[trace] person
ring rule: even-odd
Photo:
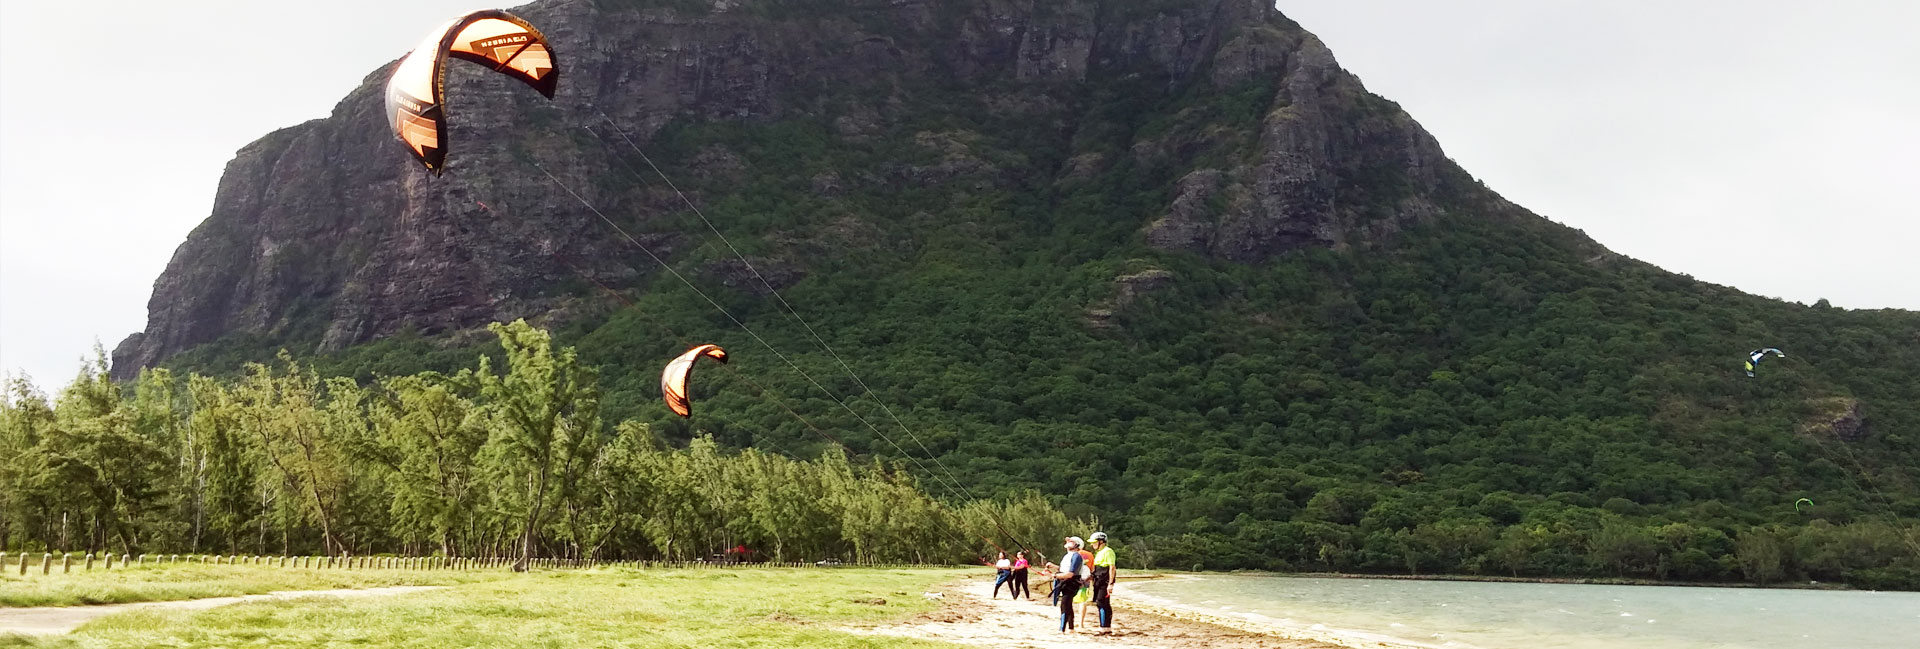
[[[1074,596],[1074,603],[1079,606],[1078,620],[1083,621],[1088,620],[1087,608],[1092,599],[1092,594],[1090,572],[1083,572],[1080,581],[1081,590]],[[1087,548],[1084,541],[1078,551],[1083,561],[1082,565],[1090,570],[1095,554]]]
[[[1059,598],[1061,591],[1058,581],[1051,581],[1049,588],[1049,606],[1057,606],[1059,602]],[[1058,565],[1050,561],[1045,564],[1045,569],[1049,575],[1057,574],[1060,570]]]
[[[1026,557],[1026,551],[1024,550],[1015,553],[1015,559],[1012,565],[1012,599],[1019,599],[1023,593],[1028,601],[1032,601],[1028,580],[1029,563]]]
[[[1074,630],[1074,599],[1089,572],[1086,561],[1080,551],[1084,543],[1079,537],[1067,537],[1064,541],[1064,547],[1066,551],[1058,565],[1058,570],[1053,576],[1054,588],[1061,613],[1060,622],[1060,631],[1065,634]]]
[[[1007,585],[1010,594],[1010,598],[1014,596],[1015,586],[1010,583],[1012,578],[1012,563],[1004,551],[1000,551],[995,562],[996,576],[992,598],[997,599],[998,593],[1002,585]]]
[[[1092,601],[1098,612],[1098,621],[1101,635],[1110,633],[1113,613],[1110,599],[1113,586],[1117,581],[1116,553],[1109,544],[1107,535],[1103,532],[1094,532],[1091,536],[1091,543],[1096,552],[1093,560],[1091,573]]]

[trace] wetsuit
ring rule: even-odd
[[[1092,587],[1092,602],[1097,608],[1100,628],[1110,628],[1112,624],[1112,608],[1110,600],[1110,589],[1116,567],[1116,557],[1111,545],[1100,549],[1094,559],[1091,575]]]
[[[1079,552],[1069,551],[1061,560],[1059,570],[1064,573],[1072,573],[1077,576],[1054,581],[1054,591],[1057,597],[1061,613],[1060,628],[1063,632],[1074,628],[1074,598],[1081,587],[1081,580],[1077,575],[1085,569],[1085,560]]]

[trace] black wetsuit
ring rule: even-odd
[[[1095,566],[1092,570],[1091,580],[1092,593],[1091,600],[1098,612],[1099,626],[1104,628],[1111,627],[1112,621],[1112,611],[1109,588],[1111,579],[1111,568],[1106,566]]]
[[[1080,579],[1055,580],[1055,593],[1057,597],[1061,613],[1061,630],[1063,631],[1075,628],[1075,612],[1074,599],[1081,587]]]

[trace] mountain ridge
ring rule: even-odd
[[[326,310],[319,349],[331,350],[410,328],[433,333],[555,310],[560,302],[540,293],[570,275],[560,265],[502,245],[504,236],[538,234],[540,247],[582,261],[591,280],[631,282],[631,271],[593,262],[612,253],[592,224],[524,212],[542,227],[507,233],[459,224],[486,221],[467,176],[508,156],[500,134],[530,127],[522,118],[563,119],[644,142],[673,119],[764,121],[799,114],[826,117],[850,140],[884,124],[884,112],[905,94],[895,89],[842,110],[804,103],[828,85],[876,78],[896,88],[938,68],[958,79],[1040,83],[1029,106],[1013,105],[1010,114],[1067,120],[1046,83],[1082,83],[1102,69],[1157,68],[1171,88],[1204,81],[1215,89],[1253,83],[1272,70],[1286,83],[1270,96],[1258,143],[1219,143],[1183,129],[1176,114],[1163,138],[1133,142],[1135,163],[1188,166],[1198,147],[1222,164],[1189,171],[1164,216],[1145,227],[1150,246],[1242,261],[1258,261],[1288,249],[1378,240],[1441,209],[1427,196],[1467,180],[1424,131],[1388,102],[1383,116],[1334,130],[1328,116],[1355,98],[1374,100],[1316,39],[1259,2],[1221,0],[1137,24],[1106,25],[1093,15],[1120,3],[856,3],[843,14],[877,19],[898,34],[855,32],[827,40],[852,44],[847,51],[820,54],[810,40],[794,46],[787,25],[731,17],[744,8],[794,3],[716,3],[712,14],[687,16],[664,10],[605,11],[588,2],[543,2],[522,9],[544,25],[569,65],[560,102],[548,108],[475,71],[454,67],[450,80],[456,166],[436,183],[395,156],[376,101],[387,67],[371,75],[327,117],[277,131],[240,150],[222,180],[213,214],[179,249],[156,284],[147,327],[115,349],[119,376],[230,332],[301,340],[314,334],[294,331],[308,310]],[[1341,189],[1365,196],[1364,186],[1341,178],[1362,173],[1405,174],[1415,186],[1379,215],[1337,205]],[[920,184],[985,170],[958,145],[941,164],[892,171]],[[572,184],[613,167],[608,153],[578,146],[552,168]],[[946,19],[960,35],[917,54],[886,43],[939,30],[937,12],[958,5],[984,10]],[[499,189],[498,201],[559,203],[551,187],[523,182]],[[1070,149],[1071,176],[1113,161],[1108,153]],[[666,211],[678,206],[657,196],[641,199],[638,211]],[[427,240],[436,237],[479,249],[469,258]],[[786,81],[767,60],[799,62]],[[673,232],[655,232],[657,241],[671,257]],[[404,276],[415,269],[458,281]],[[1223,201],[1221,215],[1194,208]],[[623,38],[654,44],[629,48]],[[624,52],[616,64],[604,50]]]

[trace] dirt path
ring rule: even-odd
[[[395,586],[377,588],[298,591],[278,591],[262,594],[189,600],[82,606],[18,608],[0,608],[0,635],[11,634],[37,636],[65,634],[96,618],[132,610],[203,610],[244,602],[312,597],[366,597],[391,595],[443,588],[439,586]]]
[[[1184,620],[1117,606],[1114,634],[1100,637],[1086,632],[1063,634],[1058,631],[1058,609],[1048,606],[1044,597],[1031,601],[988,598],[987,581],[975,579],[943,587],[938,593],[943,604],[940,609],[899,625],[847,629],[855,633],[918,638],[1002,649],[1078,649],[1095,648],[1192,649],[1341,649],[1336,645],[1308,640],[1291,639],[1255,631]]]

